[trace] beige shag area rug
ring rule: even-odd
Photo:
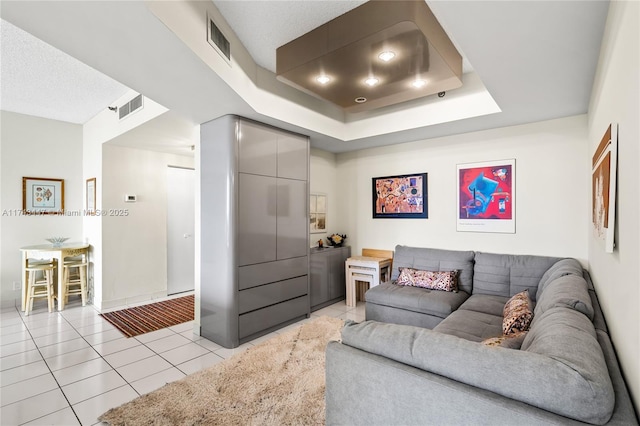
[[[104,413],[99,420],[113,425],[323,425],[325,418],[325,347],[330,340],[339,340],[343,321],[337,318],[321,317],[292,330],[270,339],[205,370],[200,371]]]

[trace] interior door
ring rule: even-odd
[[[194,183],[195,171],[191,169],[174,167],[169,166],[167,170],[167,291],[168,295],[194,290],[195,276],[195,242],[194,238],[195,216],[195,188]]]

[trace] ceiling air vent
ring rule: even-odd
[[[207,37],[209,44],[213,46],[223,57],[229,64],[231,55],[230,48],[230,43],[218,27],[210,16],[207,16],[208,24],[207,33]]]
[[[130,101],[124,104],[118,108],[119,114],[119,119],[121,120],[137,110],[142,109],[143,105],[143,96],[140,94],[134,98]]]

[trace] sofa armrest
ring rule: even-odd
[[[583,424],[518,401],[432,373],[336,342],[329,342],[326,352],[326,425],[492,425],[579,425]]]
[[[362,323],[347,323],[342,332],[343,344],[475,387],[482,389],[574,419],[594,424],[605,424],[611,416],[614,405],[614,394],[603,356],[596,361],[596,369],[604,370],[605,378],[601,374],[583,376],[575,367],[539,353],[491,347],[427,329],[415,327],[366,321]],[[594,344],[599,346],[594,337]]]

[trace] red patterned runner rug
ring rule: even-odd
[[[194,320],[194,295],[178,298],[101,314],[101,316],[127,336],[131,337]]]

